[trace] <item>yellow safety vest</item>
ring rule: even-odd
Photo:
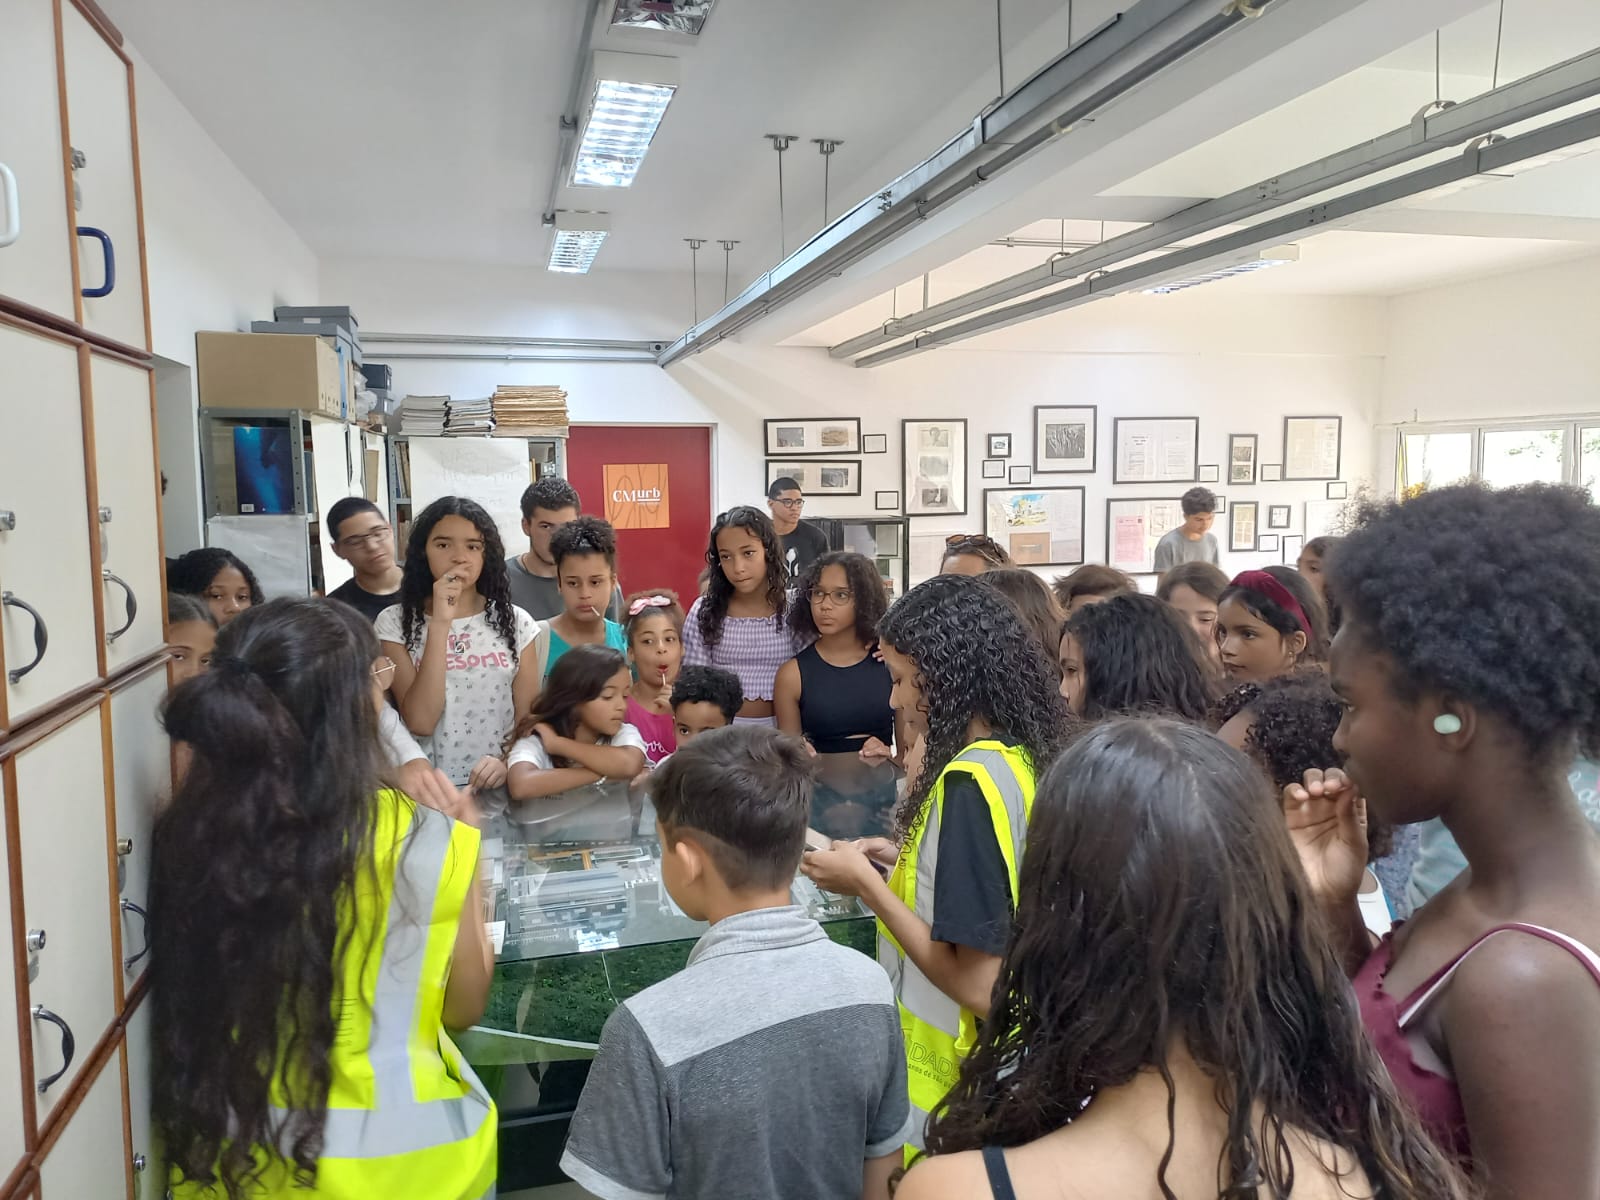
[[[1012,905],[1017,903],[1018,877],[1036,786],[1035,770],[1025,750],[987,739],[970,744],[944,768],[929,794],[926,814],[907,845],[902,848],[888,887],[925,923],[933,924],[938,849],[946,779],[953,773],[970,775],[986,800],[994,833],[1006,865]],[[912,1145],[921,1150],[927,1118],[954,1086],[962,1061],[976,1041],[977,1017],[934,985],[905,954],[880,919],[879,958],[895,987],[908,1061],[908,1090],[917,1123]]]
[[[326,1200],[471,1200],[493,1196],[496,1182],[497,1116],[493,1102],[442,1026],[442,1007],[459,920],[478,861],[479,832],[388,789],[379,795],[373,830],[375,872],[359,874],[353,903],[340,914],[341,930],[352,931],[333,1002],[337,1020],[323,1146],[313,1190],[295,1188],[292,1169],[257,1152],[266,1174],[249,1196]],[[223,1189],[183,1182],[171,1190],[176,1200],[218,1200]],[[281,1104],[281,1084],[275,1079],[272,1097]],[[395,887],[401,871],[407,886]]]

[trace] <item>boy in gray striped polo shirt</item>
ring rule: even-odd
[[[685,913],[712,923],[681,972],[627,1000],[610,1016],[572,1125],[561,1168],[582,1187],[605,1200],[650,1200],[668,1197],[767,1200],[854,1200],[888,1196],[888,1180],[913,1129],[899,1019],[889,981],[873,960],[831,941],[816,922],[790,903],[790,887],[804,849],[814,767],[801,741],[757,725],[709,730],[672,756],[651,779],[663,853],[662,881]]]

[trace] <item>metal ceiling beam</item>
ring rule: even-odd
[[[563,338],[454,334],[410,334],[363,331],[361,335],[363,346],[382,344],[482,346],[581,350],[585,352],[607,350],[656,354],[666,346],[666,339],[633,340],[585,338]]]
[[[1600,137],[1600,110],[1582,114],[1490,145],[1470,144],[1458,157],[1286,215],[1239,232],[1114,271],[1099,274],[1043,296],[995,310],[856,360],[856,367],[876,366],[944,345],[1082,305],[1107,296],[1192,275],[1202,266],[1290,240],[1311,230],[1417,194],[1511,167],[1522,161]]]
[[[662,366],[701,351],[821,283],[1046,145],[1145,81],[1232,28],[1287,0],[1257,0],[1253,5],[1213,0],[1138,0],[1128,10],[1111,18],[983,113],[930,158],[836,220],[707,319],[696,324],[658,357]]]
[[[914,333],[985,309],[1262,213],[1528,119],[1600,95],[1600,49],[1596,49],[1454,106],[1430,113],[1424,108],[1408,125],[1314,162],[1205,202],[1072,255],[1057,254],[1044,263],[904,316],[829,348],[832,358],[847,358]]]

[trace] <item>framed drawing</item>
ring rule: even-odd
[[[1305,417],[1286,417],[1284,422],[1283,479],[1301,481],[1337,480],[1340,474],[1342,427],[1342,418],[1337,416],[1309,416]]]
[[[1273,533],[1261,533],[1258,538],[1256,549],[1260,552],[1275,554],[1280,552],[1280,535]]]
[[[982,479],[1004,479],[1006,475],[1006,464],[1001,458],[987,458],[982,461],[981,468]]]
[[[768,457],[857,454],[861,452],[860,422],[858,418],[800,419],[769,419],[764,421],[765,446]]]
[[[1183,522],[1181,498],[1173,497],[1154,499],[1111,499],[1107,501],[1106,520],[1106,561],[1110,565],[1131,575],[1154,575],[1154,552],[1160,538]]]
[[[1219,493],[1214,493],[1215,501],[1214,513],[1219,515],[1227,512],[1227,499],[1225,494]]]
[[[1031,485],[1033,472],[1031,467],[1023,464],[1010,466],[1008,473],[1008,482],[1013,485]]]
[[[1097,406],[1034,406],[1034,447],[1033,470],[1040,473],[1088,473],[1096,470]]]
[[[1008,551],[1017,566],[1075,566],[1083,563],[1085,489],[1081,487],[1043,487],[1020,489],[984,489],[984,533]]]
[[[1257,434],[1230,435],[1228,441],[1228,484],[1233,485],[1252,485],[1256,482]]]
[[[1262,464],[1260,468],[1260,478],[1262,482],[1277,482],[1283,479],[1283,468],[1281,464]]]
[[[1299,557],[1303,549],[1305,540],[1304,536],[1285,534],[1281,538],[1282,561],[1285,565],[1297,566]]]
[[[795,479],[802,493],[808,496],[861,496],[861,464],[859,460],[813,461],[770,460],[766,462],[768,487],[778,478],[787,476]]]
[[[1269,505],[1268,514],[1267,529],[1280,530],[1289,529],[1291,522],[1291,505]]]
[[[1348,483],[1344,481],[1335,481],[1326,483],[1326,500],[1344,500],[1348,498]]]
[[[862,439],[862,448],[864,454],[882,454],[887,452],[887,434],[865,434]]]
[[[1220,483],[1220,464],[1201,464],[1198,469],[1198,483]]]
[[[881,491],[874,492],[875,511],[897,511],[900,506],[900,494],[896,491]]]
[[[1258,531],[1257,533],[1259,502],[1253,501],[1235,502],[1231,509],[1229,529],[1229,550],[1233,552],[1246,552],[1257,550]]]
[[[1195,417],[1172,418],[1114,418],[1114,484],[1196,482],[1198,477],[1197,443],[1199,419]]]
[[[1012,451],[1012,435],[1008,433],[992,433],[987,435],[987,457],[1003,459],[1011,457]]]
[[[948,420],[901,420],[905,511],[907,516],[960,515],[966,514],[967,422],[964,418]]]

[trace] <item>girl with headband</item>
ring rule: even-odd
[[[1303,664],[1320,664],[1326,661],[1328,640],[1326,611],[1309,584],[1294,569],[1278,566],[1240,573],[1222,594],[1218,606],[1217,636],[1224,668],[1232,683],[1261,682],[1290,673]]]

